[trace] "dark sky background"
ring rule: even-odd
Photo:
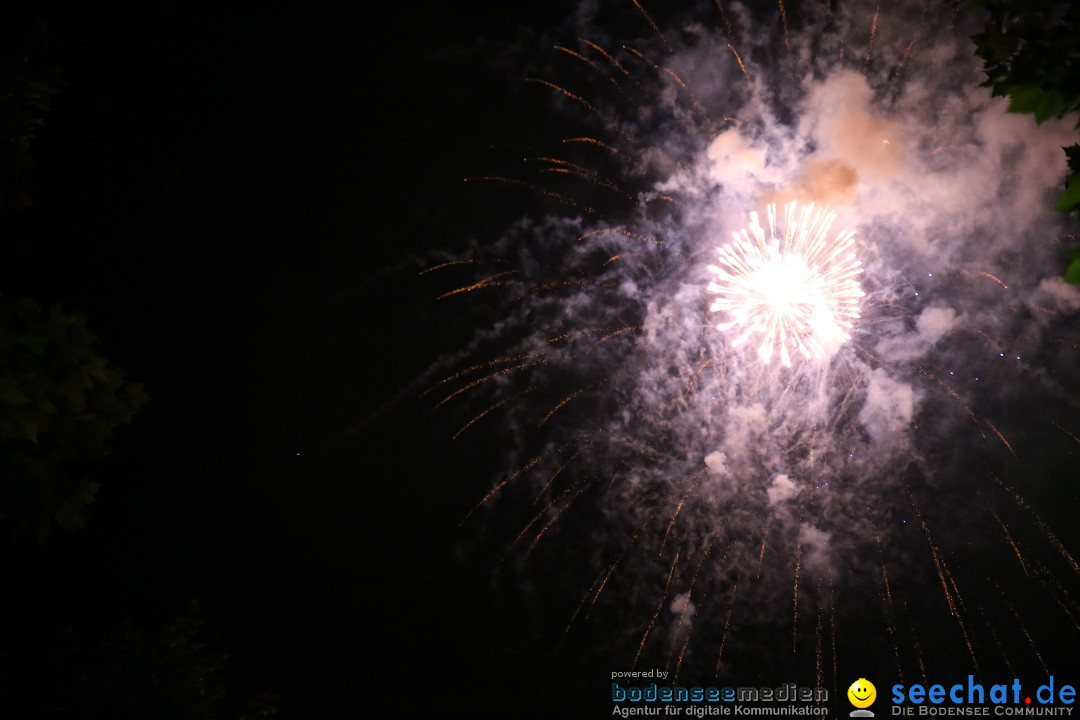
[[[48,690],[51,655],[64,628],[91,639],[129,620],[149,632],[199,600],[208,647],[227,654],[225,717],[237,717],[247,699],[263,692],[278,693],[284,717],[323,717],[358,711],[377,695],[405,703],[403,714],[451,705],[499,706],[510,687],[492,699],[465,689],[468,681],[498,688],[503,659],[492,654],[481,579],[456,577],[452,562],[457,524],[474,492],[458,494],[442,434],[424,426],[426,407],[413,403],[359,430],[360,422],[430,363],[443,337],[430,310],[431,288],[420,289],[414,267],[391,269],[431,246],[461,246],[467,213],[484,212],[461,182],[503,121],[506,74],[487,65],[503,41],[541,9],[505,16],[498,3],[468,3],[449,12],[440,3],[352,5],[331,10],[194,9],[187,5],[26,11],[19,20],[44,19],[66,82],[34,145],[34,207],[4,216],[0,287],[5,299],[28,297],[85,313],[103,356],[145,385],[151,401],[113,443],[114,453],[93,472],[103,485],[89,527],[74,535],[58,534],[42,548],[7,552],[3,626],[8,695],[0,705],[24,713]]]
[[[249,699],[266,692],[279,695],[282,717],[327,717],[358,713],[379,696],[400,717],[447,713],[528,717],[573,716],[581,707],[602,707],[608,664],[593,663],[598,629],[583,629],[555,656],[550,641],[567,608],[536,608],[514,590],[500,552],[512,523],[485,536],[458,523],[490,483],[495,464],[482,439],[452,445],[447,426],[411,397],[377,413],[442,352],[460,343],[452,308],[433,301],[440,288],[417,277],[414,259],[433,248],[456,249],[516,215],[522,196],[465,185],[462,178],[499,169],[506,147],[546,133],[546,93],[524,85],[505,59],[512,45],[563,18],[573,3],[536,3],[507,12],[505,2],[425,3],[285,11],[146,6],[135,12],[97,7],[26,11],[18,21],[45,20],[66,82],[34,144],[34,207],[1,216],[0,295],[83,311],[105,357],[146,387],[150,402],[113,442],[114,453],[92,472],[103,486],[88,528],[75,534],[59,533],[41,548],[14,545],[4,549],[3,658],[5,717],[28,713],[48,692],[56,647],[67,630],[88,642],[127,621],[150,631],[199,601],[207,647],[226,655],[224,718],[239,717]],[[541,578],[572,596],[584,586],[570,575]]]

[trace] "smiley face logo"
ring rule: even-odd
[[[849,688],[847,694],[849,700],[854,707],[862,709],[868,707],[873,704],[876,698],[876,689],[873,684],[864,678],[860,678],[853,683]]]

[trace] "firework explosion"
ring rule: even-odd
[[[1061,282],[1060,223],[1047,208],[1066,170],[1061,146],[1073,142],[1070,122],[1035,124],[989,96],[967,38],[972,20],[937,2],[852,6],[808,2],[756,11],[734,2],[656,18],[635,2],[615,9],[623,26],[610,31],[593,4],[582,9],[555,44],[555,61],[525,77],[541,104],[551,97],[566,129],[511,173],[468,178],[483,191],[529,197],[534,209],[466,255],[447,255],[427,264],[440,301],[478,317],[465,350],[439,364],[426,395],[443,414],[457,413],[453,436],[471,451],[497,454],[505,469],[467,514],[465,528],[483,518],[512,518],[518,531],[507,552],[516,570],[494,593],[517,592],[564,613],[542,649],[567,646],[615,668],[651,664],[692,682],[772,682],[782,675],[836,689],[876,668],[896,680],[925,681],[952,671],[1041,677],[1065,666],[1080,623],[1078,573],[1068,521],[1077,501],[1064,479],[1077,451],[1076,317],[1080,293]],[[751,209],[793,201],[782,233],[774,217],[738,233]],[[829,239],[829,219],[811,204],[832,206],[840,226],[858,231]],[[716,333],[707,288],[730,329]],[[716,263],[716,238],[735,236]]]
[[[733,319],[716,327],[723,332],[737,326],[744,330],[732,344],[739,345],[756,333],[764,336],[758,351],[763,361],[771,360],[775,346],[785,367],[791,367],[791,350],[800,350],[805,358],[822,359],[826,350],[850,338],[848,332],[858,317],[857,302],[863,294],[855,278],[861,271],[859,262],[850,250],[854,231],[845,232],[830,241],[827,237],[833,216],[826,211],[815,211],[812,204],[797,211],[798,203],[794,200],[785,207],[785,231],[778,235],[775,204],[768,207],[769,237],[765,235],[756,212],[751,213],[752,241],[745,229],[734,235],[734,242],[718,249],[721,266],[708,266],[710,271],[717,275],[717,281],[709,284],[708,292],[722,296],[710,305],[711,312],[727,311]]]

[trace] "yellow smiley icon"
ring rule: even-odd
[[[849,687],[847,694],[851,704],[857,708],[866,708],[873,704],[876,698],[876,689],[873,684],[864,678],[860,678]]]

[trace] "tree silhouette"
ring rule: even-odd
[[[1039,123],[1080,110],[1080,3],[1068,0],[969,0],[967,7],[984,9],[989,14],[982,31],[971,37],[976,45],[976,54],[983,60],[988,79],[984,85],[992,88],[993,95],[1009,97],[1009,112],[1031,113]],[[1080,210],[1080,143],[1064,149],[1067,155],[1070,173],[1066,180],[1066,189],[1055,205],[1056,210],[1076,216]],[[1064,276],[1067,281],[1080,284],[1080,247],[1070,252],[1071,262]]]

